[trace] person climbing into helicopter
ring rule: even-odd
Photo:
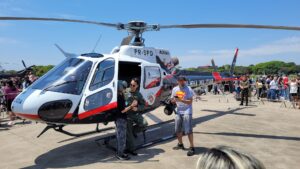
[[[127,95],[126,101],[129,106],[130,109],[127,114],[128,118],[127,127],[127,135],[126,148],[127,148],[125,152],[135,156],[138,155],[135,151],[135,146],[134,142],[135,140],[136,134],[145,130],[148,124],[147,122],[142,115],[142,111],[144,110],[145,106],[145,101],[143,97],[139,91],[139,79],[137,78],[133,78],[130,83],[130,91]]]
[[[119,80],[118,83],[118,93],[117,102],[118,108],[116,114],[115,120],[116,130],[117,150],[116,154],[116,158],[120,160],[128,160],[131,158],[128,156],[129,155],[124,153],[126,146],[126,141],[127,121],[127,112],[131,109],[129,105],[129,107],[126,107],[126,104],[124,94],[124,90],[126,89],[127,85],[128,84],[124,81]]]

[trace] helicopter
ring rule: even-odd
[[[20,70],[15,73],[11,73],[9,74],[5,73],[1,73],[0,75],[0,79],[7,79],[13,77],[19,77],[24,78],[26,74],[29,74],[27,73],[33,71],[33,69],[35,66],[36,65],[32,65],[28,67],[27,67],[24,61],[25,60],[22,60],[22,64],[24,68],[25,69]],[[1,68],[1,64],[0,66]]]
[[[117,86],[118,80],[129,82],[131,78],[138,77],[140,80],[140,91],[146,102],[146,107],[143,113],[150,112],[165,103],[165,113],[169,115],[174,111],[166,101],[170,98],[172,88],[177,84],[176,75],[172,74],[172,69],[180,62],[174,62],[172,58],[169,50],[145,46],[145,39],[141,36],[148,31],[159,31],[164,29],[181,28],[189,29],[218,28],[241,28],[264,29],[293,30],[299,31],[300,27],[261,25],[231,24],[192,24],[170,25],[148,24],[142,21],[133,21],[126,23],[109,23],[83,20],[56,18],[18,17],[0,17],[0,20],[16,21],[44,21],[67,22],[89,24],[108,27],[127,31],[129,35],[122,40],[121,45],[112,49],[111,53],[107,54],[93,53],[86,53],[79,55],[70,54],[60,49],[67,58],[37,80],[29,87],[17,96],[12,103],[12,109],[15,114],[20,117],[42,122],[47,123],[49,127],[44,130],[43,132],[52,127],[53,128],[60,126],[60,132],[63,125],[74,124],[106,123],[114,120],[113,116],[117,108]]]
[[[213,58],[211,60],[213,71],[211,72],[196,71],[180,70],[175,74],[185,76],[187,79],[188,84],[193,90],[195,94],[199,96],[207,93],[205,92],[210,91],[212,87],[214,82],[223,83],[227,83],[229,87],[228,91],[232,91],[232,82],[238,79],[238,77],[234,76],[234,69],[238,54],[239,49],[237,48],[236,47],[234,54],[233,60],[231,64],[230,70],[227,72],[218,72]],[[204,89],[207,87],[207,91]]]
[[[227,72],[219,73],[216,69],[215,63],[213,59],[211,60],[212,64],[213,68],[214,66],[214,71],[212,73],[213,76],[215,81],[223,81],[230,82],[234,81],[238,79],[238,77],[234,76],[234,70],[238,54],[239,50],[239,48],[236,48],[235,51],[232,63],[231,64],[229,72]]]

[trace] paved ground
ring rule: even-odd
[[[134,157],[129,161],[123,162],[117,161],[114,157],[114,152],[96,144],[95,140],[114,131],[110,131],[102,134],[92,135],[76,139],[50,130],[38,139],[36,137],[46,125],[33,123],[29,124],[19,124],[7,130],[0,126],[0,169],[11,168],[105,168],[115,169],[137,168],[141,169],[166,168],[170,169],[195,168],[196,162],[200,155],[209,148],[221,145],[225,145],[234,147],[250,153],[262,161],[268,169],[286,169],[299,167],[300,161],[300,110],[284,108],[280,108],[280,103],[268,103],[264,104],[254,103],[247,108],[238,106],[238,103],[232,99],[232,96],[225,97],[208,95],[201,98],[204,100],[194,103],[195,141],[197,148],[197,155],[191,157],[187,157],[185,152],[172,150],[172,147],[178,142],[174,139],[143,149],[139,150],[140,156]],[[152,139],[169,135],[173,132],[174,124],[170,123],[163,126],[149,133],[148,138]],[[162,112],[162,107],[145,116],[151,124],[165,120],[173,119],[173,116],[165,116]],[[93,129],[94,125],[77,125],[75,126],[67,126],[66,129],[75,132],[80,132]],[[185,138],[186,145],[188,145],[187,138]]]

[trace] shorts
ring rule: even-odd
[[[297,95],[297,93],[291,93],[291,96],[296,97]]]
[[[187,114],[183,115],[177,114],[175,118],[175,132],[177,133],[181,133],[182,131],[185,135],[190,134],[193,132],[192,120],[192,116],[191,114]]]

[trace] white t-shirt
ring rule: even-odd
[[[173,88],[171,96],[171,98],[175,98],[176,95],[178,98],[186,100],[187,99],[193,98],[194,94],[193,90],[187,85],[181,88],[178,86]],[[192,105],[190,105],[180,102],[176,102],[177,108],[177,113],[182,115],[186,114],[190,114],[191,115],[193,111],[192,110]]]
[[[291,82],[290,85],[290,93],[297,93],[298,87],[297,82]]]
[[[270,83],[270,89],[274,89],[277,90],[278,89],[278,85],[276,81],[274,80],[273,79]]]

